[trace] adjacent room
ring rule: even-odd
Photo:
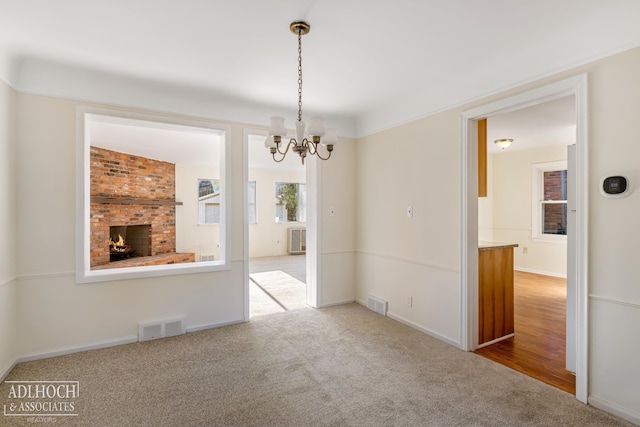
[[[306,267],[306,169],[299,158],[289,156],[276,163],[264,146],[266,134],[249,134],[247,138],[248,152],[248,200],[250,295],[249,301],[250,317],[307,308]]]
[[[567,254],[568,245],[567,208],[567,160],[569,147],[576,143],[575,102],[573,97],[562,98],[490,117],[486,121],[486,139],[481,142],[486,145],[486,185],[479,198],[479,241],[486,246],[508,244],[517,245],[506,250],[511,252],[513,275],[508,278],[512,289],[509,302],[510,330],[502,329],[484,339],[477,353],[566,391],[575,394],[575,353],[567,355],[567,345],[575,347],[575,342],[567,342],[567,330],[576,326],[567,322],[567,284],[572,282],[567,280],[567,258],[576,254]],[[489,319],[487,323],[507,321],[501,319]]]

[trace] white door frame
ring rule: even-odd
[[[463,112],[461,118],[461,231],[460,336],[461,348],[466,351],[474,351],[478,345],[478,213],[477,120],[487,117],[516,110],[571,95],[575,96],[576,116],[577,197],[576,204],[577,208],[576,223],[577,237],[576,260],[577,283],[576,302],[576,399],[587,404],[588,392],[588,214],[588,131],[587,98],[587,75],[583,74],[517,95],[494,102]]]
[[[306,218],[306,304],[314,308],[318,308],[322,300],[321,295],[321,231],[320,210],[321,202],[321,161],[315,156],[308,156],[305,161],[306,163],[306,192],[307,190]]]

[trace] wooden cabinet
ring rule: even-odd
[[[487,197],[487,119],[482,119],[477,122],[478,129],[478,197]]]
[[[513,248],[518,245],[492,244],[481,244],[479,250],[479,292],[478,296],[479,302],[479,345],[510,337],[514,334],[514,297]]]

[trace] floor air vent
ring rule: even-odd
[[[142,323],[139,327],[139,341],[146,341],[156,339],[162,337],[162,324],[148,324],[142,325]]]
[[[155,339],[180,335],[185,333],[183,318],[177,320],[173,320],[156,323],[151,323],[139,324],[139,341],[147,341]]]
[[[369,296],[367,302],[367,307],[371,310],[384,316],[386,316],[387,310],[387,302],[379,298],[373,296]]]
[[[185,333],[182,320],[177,320],[173,321],[169,321],[164,324],[164,337],[168,337],[180,335]]]

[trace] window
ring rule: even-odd
[[[87,108],[78,121],[78,151],[81,156],[77,171],[82,183],[78,188],[78,235],[76,279],[80,283],[228,270],[230,254],[226,240],[230,233],[230,209],[227,188],[231,180],[230,168],[226,167],[229,160],[229,127],[178,120],[174,122],[158,121],[154,117]],[[195,231],[199,222],[217,225]],[[220,179],[199,180],[203,176],[214,176]],[[194,196],[196,182],[199,194]]]
[[[564,240],[567,233],[567,165],[566,161],[538,164],[533,165],[533,173],[532,180],[533,184],[532,223],[532,238],[542,240]]]
[[[275,183],[276,215],[276,222],[306,222],[306,185],[301,183]]]
[[[256,181],[252,181],[248,183],[248,220],[249,224],[253,224],[257,223],[257,217],[256,194]]]
[[[220,224],[220,181],[216,179],[198,179],[198,193],[199,197],[198,201],[199,205],[198,212],[198,222],[200,225],[215,224]]]

